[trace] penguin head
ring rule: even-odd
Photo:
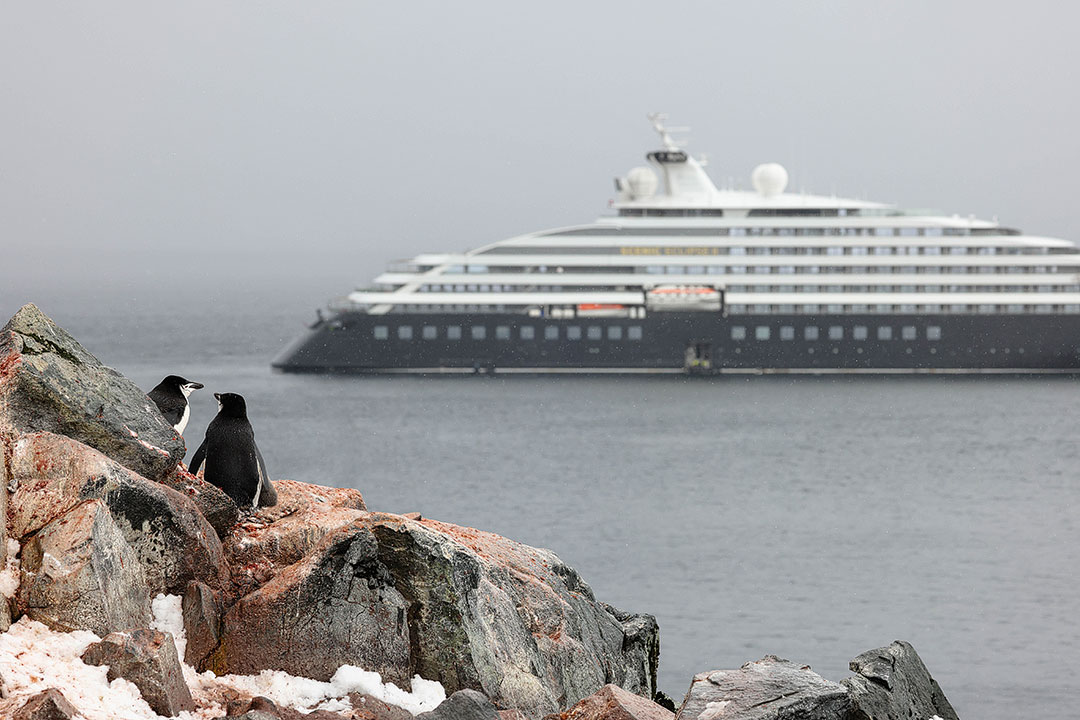
[[[185,398],[189,396],[193,391],[205,387],[200,383],[194,382],[177,375],[168,375],[161,383],[159,387],[164,386],[172,390],[182,393]]]
[[[232,393],[214,393],[215,400],[217,398],[220,414],[230,417],[246,418],[246,402],[242,395]]]

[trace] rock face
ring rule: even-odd
[[[459,690],[444,701],[434,710],[416,715],[417,720],[501,720],[495,708],[483,694],[474,690]]]
[[[12,720],[70,720],[78,714],[78,710],[70,704],[61,692],[54,688],[50,688],[33,696],[15,713]]]
[[[89,646],[81,658],[89,665],[109,665],[107,678],[110,682],[118,677],[123,677],[137,686],[143,698],[155,713],[169,717],[174,716],[182,711],[195,709],[195,704],[184,679],[172,636],[156,630],[140,628],[111,633],[98,642]]]
[[[13,316],[0,332],[0,425],[21,432],[48,431],[73,438],[104,453],[142,476],[155,480],[166,477],[186,454],[184,443],[141,389],[114,370],[103,365],[74,339],[33,305],[26,305]]]
[[[11,534],[16,538],[26,537],[87,498],[103,498],[126,540],[138,557],[151,597],[159,592],[181,594],[189,580],[198,580],[220,589],[227,579],[220,541],[193,501],[177,492],[140,476],[100,453],[67,437],[40,432],[22,435],[10,450],[10,483],[16,487],[10,499]]]
[[[205,661],[217,648],[220,642],[220,629],[222,610],[220,603],[211,588],[201,582],[191,581],[182,597],[182,614],[186,639],[184,663],[201,670],[205,669]]]
[[[674,720],[675,714],[654,702],[638,695],[633,694],[615,685],[609,684],[594,694],[582,700],[559,716],[559,720]]]
[[[912,646],[906,642],[895,641],[891,645],[866,652],[851,660],[850,669],[858,674],[841,682],[849,691],[858,712],[857,719],[869,718],[876,720],[906,720],[910,718],[929,718],[936,716],[944,720],[958,720],[956,713]]]
[[[18,607],[30,617],[62,632],[85,628],[101,636],[116,629],[148,624],[150,619],[150,600],[142,567],[113,520],[103,500],[88,500],[46,525],[23,546],[21,582],[18,593]]]
[[[240,599],[226,614],[221,648],[206,666],[217,672],[245,673],[271,667],[327,680],[339,665],[349,663],[377,671],[390,681],[403,682],[414,674],[437,679],[451,692],[477,688],[502,707],[519,708],[534,719],[560,710],[611,682],[650,697],[655,688],[658,630],[652,617],[618,613],[595,601],[588,586],[550,551],[536,549],[487,533],[430,520],[415,521],[394,515],[352,511],[356,518],[326,535],[303,560],[280,571],[271,581]],[[242,533],[229,543],[229,549],[257,548],[251,556],[266,556],[265,529],[257,529],[250,544]],[[281,617],[296,619],[283,629]],[[297,546],[286,543],[288,558]],[[242,565],[238,559],[232,564],[238,573]]]
[[[701,673],[695,676],[682,706],[677,715],[677,720],[711,720],[721,717],[725,720],[785,720],[789,718],[803,720],[854,720],[851,700],[845,687],[824,679],[808,668],[774,656],[767,656],[759,661],[747,663],[737,670],[720,670]]]
[[[221,539],[226,537],[238,519],[239,511],[235,503],[221,489],[189,473],[179,465],[173,472],[158,481],[163,485],[191,499]]]

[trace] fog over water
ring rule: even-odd
[[[328,299],[370,281],[389,261],[422,252],[462,250],[528,231],[589,221],[606,212],[613,182],[659,144],[644,114],[664,110],[674,124],[691,126],[689,152],[708,155],[712,178],[746,186],[753,166],[771,160],[787,166],[793,187],[993,219],[1031,234],[1080,240],[1075,173],[1080,164],[1080,99],[1067,80],[1080,61],[1075,35],[1080,9],[1066,3],[566,3],[130,3],[6,6],[0,30],[0,320],[33,300],[100,357],[147,388],[171,371],[247,396],[271,473],[360,488],[374,508],[425,513],[551,547],[580,571],[602,600],[659,616],[662,632],[661,687],[679,698],[693,673],[780,653],[839,680],[854,654],[901,637],[913,642],[963,717],[1072,716],[1080,631],[1076,614],[1078,521],[1076,380],[617,380],[429,380],[300,378],[270,374],[269,360]],[[214,410],[204,390],[187,434],[194,447]]]

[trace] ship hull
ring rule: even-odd
[[[762,316],[693,312],[655,312],[644,318],[548,318],[511,314],[373,314],[344,312],[309,330],[274,360],[273,367],[284,372],[348,373],[471,373],[476,372],[539,373],[675,373],[776,372],[837,373],[1027,373],[1080,371],[1080,315],[776,315]]]

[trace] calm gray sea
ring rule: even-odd
[[[771,653],[810,665],[828,679],[842,679],[852,656],[899,638],[912,642],[963,718],[1074,717],[1080,637],[1077,603],[1080,536],[1077,429],[1080,425],[1080,379],[837,378],[557,378],[355,378],[277,375],[269,371],[270,358],[300,328],[294,311],[206,311],[185,317],[68,306],[48,309],[95,354],[148,389],[168,372],[207,384],[195,397],[187,444],[194,449],[215,410],[211,391],[244,393],[260,446],[274,476],[361,489],[371,509],[422,514],[491,531],[553,550],[582,573],[599,598],[624,609],[655,614],[661,626],[660,687],[679,700],[697,671],[733,667]]]

